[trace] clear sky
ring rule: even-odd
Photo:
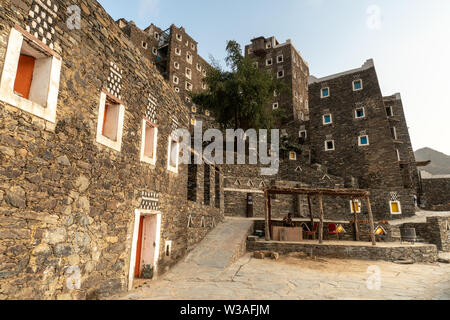
[[[274,35],[281,43],[290,38],[309,65],[311,74],[320,77],[359,67],[370,57],[374,60],[383,95],[401,92],[414,149],[429,147],[450,155],[450,0],[236,0],[99,0],[103,6],[114,19],[123,18],[135,21],[139,27],[144,28],[153,23],[162,28],[167,28],[173,23],[184,28],[199,43],[198,52],[208,60],[210,55],[222,61],[227,40],[236,40],[244,47],[253,37]]]

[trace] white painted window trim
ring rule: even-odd
[[[279,79],[284,78],[285,74],[284,70],[278,70],[277,73],[277,78]],[[280,72],[282,72],[282,74],[280,77]]]
[[[205,114],[206,116],[210,116],[210,111],[209,110],[205,110]]]
[[[389,202],[390,210],[391,214],[394,215],[401,215],[402,213],[402,209],[401,202],[399,201],[391,201]],[[399,209],[400,212],[397,213],[393,212],[392,204],[397,202]]]
[[[181,52],[182,54],[181,49],[177,48],[176,48],[175,49],[175,54],[179,56],[181,56]]]
[[[120,152],[121,150],[123,131],[124,122],[125,108],[121,103],[119,106],[119,112],[117,128],[117,141],[112,140],[103,135],[102,131],[103,127],[104,118],[105,112],[106,99],[107,95],[102,91],[100,95],[100,100],[98,114],[98,120],[97,129],[96,142],[101,144],[114,150]]]
[[[392,127],[394,135],[393,139],[396,140],[398,140],[397,130],[396,127]]]
[[[200,73],[202,69],[200,64],[197,63],[196,66],[196,68]]]
[[[174,64],[174,68],[178,70],[180,66],[178,62],[175,61]]]
[[[52,56],[47,96],[46,106],[43,106],[37,103],[19,96],[14,93],[14,85],[22,46],[24,39],[24,35],[13,27],[10,33],[4,63],[2,75],[0,82],[0,100],[1,100],[17,108],[53,123],[56,123],[56,114],[60,80],[60,74],[62,61],[59,57]],[[40,47],[42,46],[34,41],[32,42]]]
[[[357,79],[353,81],[352,84],[353,91],[355,92],[363,90],[364,86],[363,85],[363,80],[361,79]],[[359,89],[355,89],[355,83],[360,81],[361,83],[361,88]]]
[[[290,152],[289,155],[289,160],[292,161],[296,161],[297,159],[297,153],[295,152]]]
[[[175,174],[178,174],[179,162],[179,149],[180,145],[179,142],[174,141],[173,137],[169,135],[168,142],[168,151],[167,156],[168,154],[167,163],[167,170]],[[177,156],[176,161],[176,165],[175,167],[171,166],[170,162],[171,158],[171,149],[172,143],[176,143],[177,144],[176,149]]]
[[[278,55],[276,59],[277,60],[277,64],[282,63],[284,62],[284,58],[283,54],[279,55]],[[279,61],[279,59],[281,56],[281,61]]]
[[[308,130],[300,130],[299,133],[299,137],[300,139],[302,137],[302,133],[305,133],[305,138],[306,140],[308,136],[307,131]]]
[[[323,116],[323,125],[329,125],[333,124],[333,117],[331,113],[329,113],[324,115]],[[326,116],[330,116],[330,118],[331,122],[327,123],[325,121]]]
[[[190,68],[186,68],[185,72],[186,76],[188,79],[192,79],[192,70]]]
[[[272,108],[274,110],[278,110],[279,108],[279,104],[280,103],[277,102],[273,103]]]
[[[176,34],[176,38],[178,41],[182,41],[182,35],[178,34]]]
[[[190,64],[194,63],[193,62],[193,55],[189,52],[187,52],[186,55],[186,61]]]
[[[391,115],[387,115],[388,119],[389,118],[394,116],[394,110],[392,106],[387,106],[386,109],[389,108],[390,110]]]
[[[325,88],[321,88],[320,92],[321,98],[322,99],[329,98],[331,96],[331,92],[329,87],[323,87]],[[324,90],[328,90],[328,95],[326,96],[323,95]]]
[[[370,143],[369,136],[367,135],[361,135],[360,137],[359,135],[358,142],[358,146],[361,147],[365,147],[370,145]],[[367,139],[367,144],[362,144],[361,142],[362,138],[363,138],[366,137]]]
[[[197,112],[197,107],[196,106],[192,106],[191,109],[192,112],[195,113]]]
[[[185,85],[185,89],[189,91],[192,91],[193,89],[193,85],[189,82],[186,81]]]
[[[158,129],[157,127],[151,124],[151,125],[154,129],[153,146],[153,157],[147,157],[145,154],[146,131],[146,125],[148,121],[145,119],[143,119],[142,124],[142,131],[141,146],[140,157],[140,161],[151,165],[154,166],[156,165],[157,153],[157,147]]]
[[[355,109],[355,119],[362,119],[366,117],[366,114],[365,107],[359,107]],[[363,114],[365,115],[362,116],[358,116],[358,110],[359,110],[361,109],[363,110]]]
[[[154,279],[157,279],[157,274],[159,257],[160,253],[161,233],[161,226],[162,216],[161,212],[157,211],[135,209],[135,217],[133,233],[132,241],[131,246],[131,251],[129,271],[128,280],[128,290],[133,290],[134,274],[136,264],[137,246],[140,220],[141,216],[156,215],[157,220],[156,227],[155,251],[154,254],[154,264],[153,268],[154,274]]]
[[[356,213],[361,213],[362,209],[362,202],[363,201],[359,200],[354,201],[358,204],[358,209]],[[351,213],[355,213],[353,207],[353,201],[351,200],[349,201],[350,205],[350,209]]]
[[[158,40],[159,40],[159,34],[160,33],[156,32],[154,34],[155,39]]]
[[[179,79],[175,74],[173,77],[173,83],[175,84],[179,84]]]
[[[143,41],[141,41],[142,47],[145,49],[149,48],[148,47],[148,43],[147,43]]]
[[[400,152],[397,148],[396,150],[396,154],[397,154],[398,161],[401,161],[401,157]]]
[[[181,90],[177,87],[174,88],[175,92],[179,93],[180,91]]]
[[[153,56],[154,54],[156,56],[158,53],[156,48],[154,46],[152,49]]]
[[[326,140],[325,143],[325,151],[335,151],[335,141],[333,140]],[[333,142],[333,148],[331,149],[328,148],[328,142]]]
[[[273,58],[268,58],[270,59],[266,59],[266,66],[272,66],[273,64]],[[270,60],[270,65],[269,63]]]

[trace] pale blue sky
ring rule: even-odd
[[[418,149],[427,146],[450,155],[450,77],[450,0],[297,0],[193,0],[189,1],[173,0],[99,0],[115,20],[122,17],[128,20],[134,20],[139,27],[145,28],[152,22],[162,28],[167,28],[173,23],[184,28],[199,43],[198,52],[209,61],[209,55],[223,60],[226,41],[233,39],[244,45],[257,36],[276,36],[281,43],[290,38],[309,64],[311,74],[320,77],[359,67],[369,58],[374,59],[383,95],[401,92],[414,148]]]

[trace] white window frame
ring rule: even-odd
[[[107,95],[103,90],[100,95],[100,98],[98,114],[98,122],[97,127],[96,142],[112,149],[118,152],[122,151],[121,150],[123,131],[124,124],[125,108],[123,104],[116,103],[119,107],[118,121],[117,126],[117,140],[112,140],[102,134],[104,120]],[[108,96],[113,100],[112,96]]]
[[[179,153],[180,143],[175,140],[171,135],[169,135],[168,140],[168,151],[167,156],[168,154],[167,163],[167,170],[175,174],[178,174],[179,164],[179,158],[180,160]],[[171,161],[170,163],[171,157],[171,153],[172,143],[176,143],[177,144],[176,148],[177,152],[176,165],[175,167],[171,166]]]
[[[401,157],[400,152],[397,148],[396,150],[396,154],[397,154],[398,161],[401,161]]]
[[[196,68],[200,73],[202,69],[200,64],[197,63],[196,66]]]
[[[272,46],[270,42],[267,42],[266,45],[266,49],[268,49],[272,48]]]
[[[278,110],[279,108],[279,104],[280,103],[277,102],[273,103],[272,108],[274,110]]]
[[[195,118],[191,118],[191,124],[192,126],[196,126],[196,119]]]
[[[353,81],[352,84],[353,91],[355,92],[363,90],[363,80],[361,79],[357,79]],[[361,88],[359,89],[355,89],[355,83],[358,83],[356,82],[361,82]]]
[[[325,88],[321,88],[320,92],[321,98],[322,99],[329,98],[331,96],[331,92],[329,87],[323,87]],[[324,90],[328,90],[328,95],[326,96],[323,95]]]
[[[143,41],[141,41],[141,44],[144,49],[147,49],[148,47],[148,43],[147,43]]]
[[[277,79],[279,79],[284,78],[285,74],[284,70],[278,70],[277,73]],[[280,77],[280,72],[282,72],[282,74]]]
[[[369,136],[367,135],[361,135],[360,137],[359,135],[358,142],[358,146],[361,147],[365,147],[370,145],[370,143]],[[362,137],[363,138],[366,137],[367,139],[367,144],[362,144],[361,139],[362,141]]]
[[[186,76],[188,79],[192,79],[192,70],[190,68],[186,68],[185,72]]]
[[[266,59],[266,66],[272,66],[273,64],[273,58],[268,58],[270,59]],[[270,65],[269,63],[270,60]]]
[[[203,90],[207,90],[208,86],[207,88],[207,84],[203,83],[202,84],[202,88]]]
[[[335,151],[335,141],[333,140],[326,140],[325,143],[325,151]],[[331,149],[328,148],[328,142],[333,142],[333,148]]]
[[[210,111],[209,110],[205,110],[205,114],[206,116],[210,116]]]
[[[182,54],[181,49],[177,48],[176,48],[175,49],[175,54],[179,56],[181,56],[181,52]]]
[[[62,59],[55,54],[51,54],[41,42],[31,35],[21,32],[15,28],[12,28],[9,37],[0,84],[0,100],[1,100],[15,107],[52,123],[56,123],[56,113],[59,90]],[[49,55],[48,60],[50,63],[48,78],[48,82],[44,84],[42,83],[36,83],[39,87],[46,86],[42,88],[43,92],[48,92],[44,103],[40,104],[29,99],[26,99],[14,93],[14,87],[20,55],[24,41],[25,36],[28,42],[32,42],[39,47]],[[34,87],[32,82],[32,89]]]
[[[152,49],[153,56],[154,54],[156,56],[158,53],[157,49],[154,47]]]
[[[289,152],[289,160],[292,161],[296,161],[297,159],[297,153],[295,152]]]
[[[284,58],[283,54],[279,55],[278,55],[276,59],[277,60],[277,64],[282,63],[284,62]],[[279,59],[281,56],[281,61],[279,61]]]
[[[197,113],[197,107],[196,106],[192,106],[191,108],[191,112],[196,113]]]
[[[365,107],[359,107],[355,109],[355,119],[362,119],[366,117]],[[358,116],[358,110],[362,110],[363,112],[363,116]]]
[[[329,113],[324,115],[323,116],[323,125],[329,125],[333,124],[333,117],[331,113]],[[328,116],[330,116],[330,120],[332,120],[328,123],[326,123],[325,118]]]
[[[350,205],[350,211],[351,213],[355,213],[354,210],[353,206],[353,202],[356,202],[358,205],[358,209],[356,213],[360,214],[362,211],[362,201],[360,200],[353,201],[351,200],[349,201]]]
[[[302,133],[305,133],[305,140],[306,140],[308,136],[307,131],[308,130],[300,130],[299,133],[299,138],[303,137],[302,136]]]
[[[173,78],[173,83],[175,84],[179,84],[179,80],[178,76],[174,75]]]
[[[391,129],[393,130],[394,135],[393,138],[392,136],[393,140],[398,140],[397,130],[396,127],[392,127]]]
[[[204,68],[202,71],[203,76],[206,76],[207,74],[206,70]]]
[[[155,39],[158,40],[159,40],[159,36],[160,37],[158,32],[155,32],[154,35]]]
[[[196,49],[196,48],[195,44],[191,44],[191,49],[195,51]]]
[[[187,52],[186,55],[186,61],[190,64],[194,63],[193,62],[193,55],[189,52]],[[190,55],[190,59],[189,57]]]
[[[385,110],[389,108],[390,110],[391,115],[386,114],[388,118],[395,116],[394,115],[394,111],[392,106],[387,106],[385,109]]]
[[[390,211],[392,215],[401,215],[402,213],[402,209],[401,202],[399,201],[390,201],[389,203]],[[392,204],[397,202],[398,206],[400,212],[393,212]]]
[[[181,90],[177,87],[174,88],[175,92],[179,93],[180,91]]]
[[[174,68],[178,70],[179,70],[180,66],[180,64],[179,63],[175,61],[174,64]]]
[[[157,153],[157,144],[158,130],[157,126],[156,126],[149,121],[145,119],[143,119],[142,123],[141,142],[140,161],[154,166],[156,165]],[[145,154],[146,134],[146,130],[147,124],[148,122],[151,127],[153,127],[153,156],[151,157],[146,156]]]
[[[185,85],[185,89],[189,91],[193,91],[193,86],[190,82],[186,81]]]
[[[176,35],[176,39],[179,41],[182,41],[182,35],[181,35],[177,33]]]

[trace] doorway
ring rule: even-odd
[[[148,211],[136,210],[135,215],[135,221],[131,254],[129,276],[129,290],[131,290],[133,286],[133,280],[137,278],[141,278],[144,266],[151,266],[153,269],[153,274],[155,279],[157,272],[157,264],[159,256],[160,238],[161,214],[156,212]]]

